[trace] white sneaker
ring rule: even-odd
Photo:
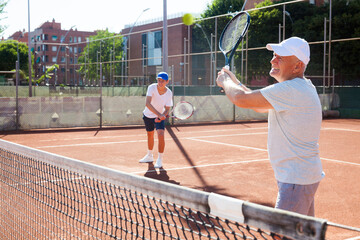
[[[158,158],[154,166],[156,168],[161,168],[162,166],[162,159]]]
[[[149,163],[155,161],[153,159],[153,155],[146,155],[146,156],[142,158],[139,162],[140,163]]]

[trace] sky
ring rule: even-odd
[[[125,25],[133,25],[135,22],[140,23],[144,21],[156,19],[161,20],[163,16],[163,4],[164,0],[131,0],[129,1],[119,0],[28,0],[7,0],[8,4],[4,9],[5,13],[1,15],[0,21],[0,25],[8,27],[2,35],[6,39],[15,32],[24,29],[28,33],[28,1],[30,4],[30,31],[33,31],[43,23],[55,19],[56,22],[60,22],[63,30],[70,29],[73,25],[80,31],[86,31],[105,30],[107,27],[110,32],[118,33],[123,29]],[[212,1],[210,0],[167,0],[167,13],[168,17],[175,14],[187,13],[198,14],[202,13]],[[148,7],[150,9],[144,12]]]

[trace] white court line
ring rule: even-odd
[[[147,142],[147,140],[135,140],[133,141],[127,141],[115,142],[97,143],[89,143],[77,144],[63,145],[47,146],[37,147],[37,149],[50,148],[65,147],[69,147],[84,146],[101,145],[113,144],[128,143],[134,143],[143,142]]]
[[[360,133],[360,130],[349,129],[337,128],[321,128],[321,130],[330,130],[345,131],[352,132],[356,132]]]
[[[237,164],[248,163],[259,162],[266,161],[269,159],[258,159],[254,160],[250,160],[234,162],[224,163],[207,164],[203,165],[191,166],[185,167],[171,168],[164,170],[159,170],[161,171],[165,171],[182,170],[188,169],[201,168],[206,167],[219,166],[228,165]],[[148,172],[156,172],[156,170],[151,170],[153,171],[148,171],[130,172],[133,174],[140,174]]]
[[[346,240],[360,240],[360,236],[356,237],[345,239]]]
[[[37,147],[38,149],[47,148],[67,147],[85,146],[100,145],[116,144],[127,143],[134,143],[148,141],[146,140],[133,140],[131,141],[126,141],[110,142],[92,143],[84,143],[74,144],[58,145],[54,145]],[[249,135],[264,134],[265,132],[261,133],[257,133],[237,134],[219,135],[205,136],[199,136],[195,138],[201,138],[220,137],[238,136],[241,135]],[[187,137],[181,137],[183,138],[178,138],[181,139],[192,139]],[[168,138],[165,140],[169,141],[172,140]]]
[[[76,140],[93,139],[103,139],[116,138],[131,137],[144,136],[144,134],[138,134],[136,135],[122,135],[114,136],[98,137],[93,137],[95,136],[90,137],[74,138],[67,138],[53,139],[39,140],[39,142],[43,142],[60,141]]]
[[[47,142],[56,141],[63,140],[61,141],[68,140],[74,140],[93,139],[99,139],[118,138],[129,137],[144,136],[144,134],[139,134],[135,135],[126,135],[108,136],[98,137],[90,136],[92,137],[67,138],[49,139],[39,140],[39,142]],[[195,131],[191,132],[192,134],[195,133],[201,133],[224,132],[231,131],[250,130],[254,130],[267,129],[267,127],[263,127],[259,128],[255,128],[239,129],[225,129],[211,130]],[[186,133],[185,131],[184,133]]]
[[[322,160],[334,162],[345,164],[353,165],[358,166],[360,166],[360,164],[358,163],[348,162],[339,160],[324,158],[321,157]]]
[[[215,144],[228,146],[240,148],[252,149],[254,150],[263,151],[267,152],[267,149],[263,149],[259,148],[251,147],[241,145],[231,144],[219,142],[204,140],[197,139],[197,137],[195,138],[187,138],[191,140],[203,142]]]
[[[254,133],[244,133],[234,134],[220,135],[204,136],[188,137],[184,139],[192,139],[205,138],[209,138],[226,137],[238,136],[247,135],[258,135],[267,134],[267,132],[258,132]]]

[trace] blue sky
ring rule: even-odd
[[[8,5],[4,8],[5,13],[1,17],[0,25],[7,26],[7,30],[1,35],[6,39],[14,32],[25,29],[26,33],[28,30],[28,1],[30,2],[30,31],[32,31],[46,21],[50,21],[54,18],[56,22],[60,22],[62,29],[68,29],[76,24],[76,28],[81,31],[91,31],[104,29],[108,28],[110,31],[118,33],[125,25],[134,23],[139,16],[138,22],[154,19],[160,19],[163,15],[163,4],[164,0],[133,0],[129,1],[113,0],[15,0],[8,0]],[[169,15],[184,13],[202,13],[211,0],[167,0],[167,11]],[[144,12],[143,9],[151,8]]]

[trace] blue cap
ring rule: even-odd
[[[165,72],[160,72],[157,76],[157,78],[160,78],[167,81],[169,78],[167,73]]]

